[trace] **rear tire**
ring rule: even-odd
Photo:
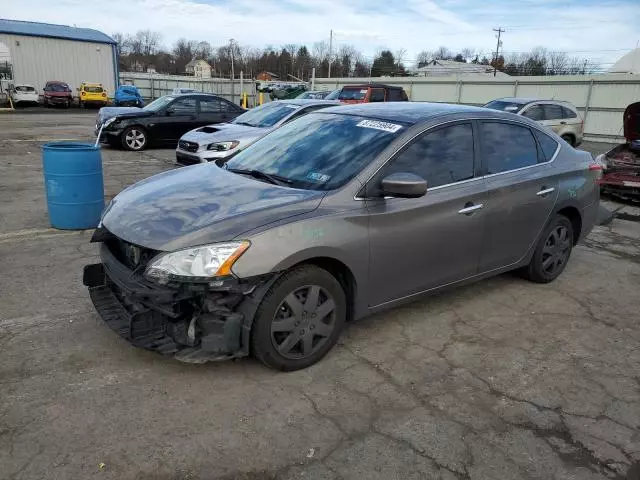
[[[292,371],[308,367],[323,358],[336,343],[346,320],[347,304],[346,294],[338,280],[324,269],[310,265],[304,265],[287,272],[275,282],[263,299],[255,315],[251,333],[251,351],[255,357],[271,368],[283,371]]]
[[[576,144],[575,138],[571,135],[562,135],[562,137],[561,138],[567,142],[570,145],[575,148]]]
[[[522,271],[524,277],[533,282],[538,283],[548,283],[556,279],[564,270],[569,260],[572,250],[574,237],[572,224],[570,220],[564,216],[560,215],[556,215],[547,226],[541,235],[530,262]]]
[[[122,132],[121,137],[121,142],[123,147],[128,150],[135,151],[140,151],[144,150],[147,146],[148,140],[147,132],[141,127],[137,126],[133,126],[126,129]]]

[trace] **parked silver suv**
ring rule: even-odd
[[[483,107],[514,113],[536,121],[550,128],[568,143],[575,147],[579,146],[582,142],[583,136],[583,121],[576,107],[569,102],[554,100],[546,100],[523,98],[513,98],[509,97],[495,100],[485,105]]]
[[[598,208],[600,168],[588,153],[571,148],[556,135],[527,118],[481,108],[456,105],[397,102],[332,107],[300,117],[260,139],[221,167],[206,163],[161,173],[126,189],[111,201],[91,241],[100,242],[101,263],[85,266],[84,279],[94,305],[108,325],[136,345],[192,362],[253,355],[274,369],[293,370],[306,367],[320,360],[335,344],[346,322],[447,288],[519,268],[533,282],[547,283],[558,277],[567,265],[573,246],[593,228]]]

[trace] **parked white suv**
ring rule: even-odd
[[[514,98],[508,97],[494,100],[484,105],[484,107],[509,112],[527,117],[540,123],[550,128],[567,142],[574,147],[578,146],[582,142],[583,136],[583,120],[575,106],[568,102],[555,100],[545,100],[525,98]]]
[[[30,85],[24,84],[18,84],[9,87],[9,92],[12,102],[14,106],[18,104],[24,105],[27,104],[37,104],[39,99],[38,93],[34,87]]]

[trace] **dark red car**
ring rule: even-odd
[[[343,87],[337,98],[340,102],[350,104],[358,103],[381,102],[408,101],[408,97],[406,93],[401,87],[382,84],[371,83],[363,85],[349,85]]]
[[[604,166],[604,174],[601,180],[601,189],[603,193],[608,193],[622,198],[640,200],[640,101],[628,106],[625,110],[623,120],[624,135],[627,143],[618,145],[608,152],[599,156],[597,160]]]
[[[48,81],[44,88],[44,107],[48,107],[52,105],[63,105],[66,109],[70,107],[73,101],[73,95],[71,89],[67,83],[60,81]]]

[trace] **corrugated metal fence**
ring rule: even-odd
[[[585,122],[584,131],[586,140],[599,141],[619,141],[623,139],[622,119],[624,110],[629,104],[640,101],[640,75],[598,75],[592,76],[501,77],[443,77],[421,78],[413,77],[372,79],[378,82],[401,86],[406,90],[410,100],[481,105],[500,97],[526,97],[563,100],[571,102],[579,109]],[[315,89],[334,89],[350,84],[369,83],[369,78],[348,78],[326,79],[315,79]]]
[[[515,96],[569,101],[579,109],[585,122],[585,139],[595,141],[619,141],[623,139],[622,118],[626,106],[640,100],[640,77],[632,75],[598,75],[594,76],[503,77],[430,77],[375,78],[374,81],[401,86],[406,90],[410,100],[482,105],[495,98]],[[170,93],[175,87],[193,88],[203,92],[218,94],[236,103],[240,103],[240,93],[244,90],[249,96],[249,106],[257,105],[259,99],[253,79],[234,80],[216,78],[208,79],[197,79],[193,77],[121,72],[120,83],[137,85],[144,98],[151,99]],[[318,90],[332,90],[346,85],[368,83],[369,78],[337,78],[333,79],[317,78],[313,87]],[[269,101],[269,94],[263,94],[264,103]]]

